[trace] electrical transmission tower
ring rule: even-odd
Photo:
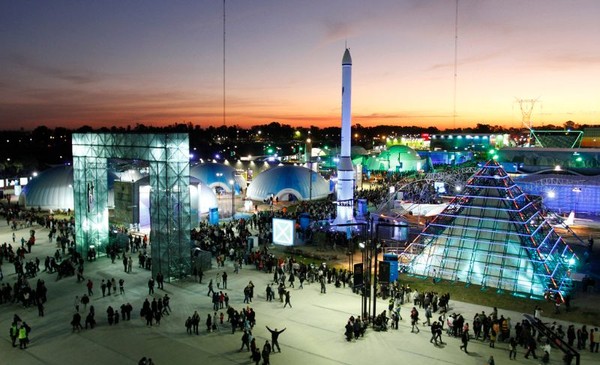
[[[515,99],[519,104],[522,116],[522,122],[525,127],[531,131],[533,128],[531,116],[535,105],[539,98],[537,99]]]
[[[534,99],[516,99],[520,107],[522,118],[522,122],[525,127],[529,130],[528,145],[530,146],[533,139],[534,138],[533,133],[534,133],[533,128],[533,122],[531,116],[535,105],[539,98]]]

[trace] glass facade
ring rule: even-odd
[[[491,160],[468,180],[461,194],[456,196],[442,213],[438,215],[408,247],[404,253],[412,258],[406,270],[415,275],[462,282],[505,290],[517,295],[541,297],[546,293],[563,295],[571,289],[571,268],[576,266],[578,259],[571,249],[544,218],[536,205],[512,180],[498,163]]]
[[[187,134],[119,134],[75,133],[72,138],[74,180],[73,185],[77,251],[86,256],[92,245],[98,253],[105,253],[108,242],[109,224],[108,209],[107,160],[111,158],[131,159],[148,161],[150,172],[150,207],[151,225],[150,238],[153,276],[160,272],[167,278],[187,276],[191,270],[190,245],[190,232],[191,226],[189,184],[189,138]]]

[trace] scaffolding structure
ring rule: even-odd
[[[515,294],[539,299],[546,295],[564,295],[571,290],[571,270],[577,266],[579,260],[575,253],[555,231],[550,223],[545,220],[539,208],[513,181],[496,161],[491,160],[468,180],[462,192],[453,199],[445,210],[434,219],[406,249],[403,256],[412,258],[406,268],[408,272],[418,276],[430,277],[437,281],[442,279],[479,285],[483,288],[495,288]]]
[[[189,175],[189,138],[187,134],[124,134],[74,133],[72,139],[74,182],[73,187],[77,251],[85,257],[92,246],[98,253],[106,253],[109,237],[107,160],[113,158],[144,160],[148,161],[150,173],[150,208],[151,224],[150,239],[153,277],[160,271],[166,278],[174,277],[178,278],[188,275],[191,271],[190,242],[191,217],[190,212]]]

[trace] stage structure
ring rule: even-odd
[[[189,172],[189,138],[187,134],[119,134],[75,133],[72,137],[74,180],[73,189],[75,206],[76,238],[77,251],[86,256],[92,245],[98,253],[106,253],[109,231],[107,173],[107,160],[113,158],[145,160],[149,162],[151,191],[150,196],[150,207],[151,225],[150,238],[153,276],[160,272],[167,278],[175,277],[179,278],[191,273],[190,242],[191,219],[190,214]]]
[[[483,288],[496,288],[513,294],[535,298],[557,294],[563,297],[571,288],[571,271],[577,267],[579,260],[573,251],[543,217],[540,210],[533,202],[513,181],[496,161],[491,160],[468,180],[463,191],[452,200],[446,209],[439,214],[405,250],[404,255],[412,258],[407,267],[408,272],[414,275],[479,285]]]

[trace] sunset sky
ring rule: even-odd
[[[600,0],[459,0],[456,94],[454,90],[455,26],[455,0],[227,0],[226,75],[226,124],[245,127],[275,121],[296,126],[340,126],[341,94],[341,61],[346,41],[353,57],[353,122],[368,126],[385,124],[448,127],[467,127],[480,123],[520,126],[521,113],[517,99],[538,99],[532,114],[533,124],[562,124],[568,120],[583,124],[600,124]],[[33,128],[42,125],[52,127],[155,125],[189,122],[206,127],[223,125],[223,0],[14,1],[0,0],[0,129]]]

